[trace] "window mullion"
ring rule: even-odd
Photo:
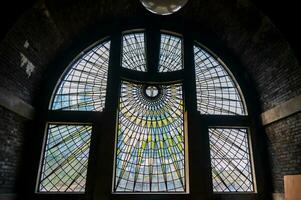
[[[195,85],[194,59],[193,44],[191,37],[184,35],[184,71],[185,76],[184,80],[185,90],[185,98],[186,102],[185,106],[189,113],[195,112],[197,109],[197,107]]]
[[[153,28],[147,28],[146,31],[146,46],[147,64],[147,71],[152,74],[158,72],[159,61],[160,47],[160,30],[152,27]]]
[[[212,194],[211,189],[210,163],[209,144],[206,124],[201,120],[199,113],[197,110],[195,78],[194,57],[193,45],[193,41],[189,35],[184,34],[184,38],[183,42],[184,48],[184,66],[185,76],[184,81],[185,93],[185,105],[188,117],[188,133],[189,155],[189,162],[190,192],[191,196],[201,196],[205,198],[209,198]]]
[[[87,111],[47,111],[47,116],[46,121],[53,122],[63,122],[85,123],[93,123],[97,121],[101,118],[103,117],[103,112]]]
[[[116,33],[114,33],[111,38],[111,46],[110,57],[108,74],[107,95],[105,106],[105,110],[111,112],[115,112],[118,104],[118,98],[120,83],[121,54],[122,53],[121,46],[122,41],[121,40],[122,37],[120,32]]]
[[[95,181],[94,193],[93,194],[94,198],[97,199],[101,197],[105,194],[110,194],[112,189],[112,184],[111,186],[113,171],[114,153],[115,135],[116,121],[117,117],[118,99],[120,91],[120,77],[122,46],[122,35],[120,31],[114,31],[111,37],[111,46],[109,66],[108,77],[107,91],[107,95],[104,112],[104,118],[100,119],[97,127],[97,132],[101,134],[101,139],[98,143],[97,150],[97,158]]]
[[[216,126],[217,126],[224,127],[222,126],[243,127],[250,126],[250,121],[248,116],[230,115],[203,115],[199,114],[199,117],[204,124],[209,127]]]

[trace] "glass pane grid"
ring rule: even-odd
[[[90,144],[90,140],[92,128],[91,126],[67,125],[50,124],[48,127],[48,131],[44,156],[39,184],[39,192],[85,192],[86,179]]]
[[[183,93],[181,84],[148,86],[144,84],[135,84],[123,80],[121,88],[119,111],[119,121],[117,137],[115,175],[114,192],[186,192],[184,153]],[[39,192],[85,192],[85,187],[92,126],[87,126],[49,124],[48,133],[39,184]],[[59,85],[53,98],[51,109],[56,110],[102,111],[105,103],[110,47],[109,41],[96,46],[73,64]],[[227,129],[209,128],[213,187],[213,192],[254,192],[253,181],[247,134],[247,129]],[[202,114],[237,115],[246,115],[243,98],[233,79],[221,63],[200,47],[194,46],[197,102],[197,109]],[[133,70],[146,72],[146,55],[144,33],[131,33],[123,36],[122,67]],[[159,65],[159,72],[169,72],[183,69],[182,39],[178,37],[162,34],[160,46]]]
[[[107,78],[109,59],[110,41],[101,44],[95,47],[91,50],[82,56],[77,62],[72,65],[70,69],[64,77],[59,86],[56,93],[55,93],[51,108],[53,110],[64,110],[87,111],[102,111],[105,105]]]
[[[144,33],[130,33],[132,34],[127,34],[123,36],[123,44],[122,63],[122,67],[127,68],[133,70],[146,72],[146,57],[145,44]]]
[[[184,145],[183,114],[183,105],[182,88],[181,84],[165,86],[156,86],[160,90],[158,95],[154,98],[144,95],[144,89],[147,88],[142,85],[123,81],[121,88],[119,115],[119,121],[116,152],[115,185],[114,192],[185,192]]]
[[[254,192],[253,182],[253,178],[251,168],[251,162],[249,154],[249,150],[248,137],[247,129],[230,129],[214,128],[210,128],[209,131],[212,174],[213,188],[214,192]]]
[[[159,72],[170,72],[179,70],[183,69],[183,60],[182,55],[183,57],[182,48],[182,42],[181,38],[170,35],[165,34],[161,34],[160,52],[159,61]]]
[[[195,65],[196,85],[197,103],[197,107],[198,111],[202,114],[234,115],[246,115],[246,113],[242,97],[237,87],[229,74],[224,68],[222,64],[206,52],[199,47],[194,46],[195,60]]]

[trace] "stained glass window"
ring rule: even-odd
[[[183,60],[182,55],[183,57],[182,48],[182,41],[180,37],[178,37],[166,34],[161,34],[160,52],[159,61],[159,72],[168,72],[175,71],[183,69]]]
[[[184,150],[183,107],[182,84],[164,85],[153,85],[137,84],[123,81],[121,87],[119,111],[119,122],[117,134],[115,178],[115,183],[114,192],[185,192],[185,175]]]
[[[198,111],[202,114],[234,115],[246,115],[246,111],[243,100],[238,87],[231,75],[220,61],[212,56],[199,46],[194,46],[195,62],[196,87],[197,99],[197,107]]]
[[[40,178],[38,192],[85,192],[86,179],[91,135],[92,127],[88,125],[70,125],[48,124],[47,137]]]
[[[145,46],[144,33],[132,33],[128,34],[123,35],[123,44],[122,63],[122,67],[138,71],[143,71],[143,72],[147,71],[146,62],[146,53]]]
[[[109,58],[110,42],[104,42],[88,51],[82,55],[81,54],[79,59],[74,62],[68,70],[59,85],[54,95],[53,100],[51,107],[52,110],[65,110],[88,111],[102,111],[104,107],[106,95],[107,77]]]
[[[160,48],[157,56],[150,54],[149,59],[159,59],[155,70],[148,73],[147,51],[151,53],[152,49],[147,49],[146,41],[153,35],[138,31],[129,33],[121,34],[121,55],[113,55],[121,58],[116,65],[109,67],[122,68],[118,73],[110,73],[110,79],[118,84],[111,84],[110,91],[116,91],[120,88],[120,93],[114,95],[107,91],[107,81],[109,64],[110,54],[110,41],[103,41],[80,54],[71,64],[60,79],[53,93],[51,102],[49,106],[51,119],[59,123],[48,123],[46,130],[46,136],[37,187],[37,192],[78,192],[85,193],[92,125],[78,124],[65,124],[58,121],[63,117],[68,117],[70,113],[63,113],[52,110],[67,111],[96,111],[100,112],[104,110],[106,98],[118,103],[118,107],[108,108],[108,113],[86,115],[91,117],[91,122],[100,124],[105,123],[102,117],[111,116],[111,110],[117,111],[118,116],[116,120],[117,127],[111,127],[113,132],[116,128],[113,186],[112,193],[189,193],[187,164],[187,148],[184,125],[187,126],[185,115],[195,111],[191,107],[187,107],[187,114],[184,110],[185,88],[182,84],[183,80],[187,85],[192,78],[184,71],[191,68],[184,68],[184,38],[177,36],[160,32],[161,41],[148,40],[159,43],[153,45]],[[247,111],[242,93],[234,77],[222,61],[200,44],[195,43],[192,50],[194,58],[196,85],[196,99],[186,98],[187,102],[196,101],[197,109],[204,118],[213,117],[207,115],[217,115],[226,122],[232,114],[240,119],[245,118]],[[210,149],[213,187],[213,192],[254,192],[256,187],[254,179],[248,138],[249,134],[248,128],[209,128]],[[192,120],[193,126],[199,126],[204,130],[208,129],[207,119],[198,125]],[[83,112],[73,112],[76,119],[81,119]],[[207,145],[207,141],[196,141],[201,145]],[[181,70],[184,73],[168,73]],[[191,134],[204,134],[197,133],[195,129]]]
[[[249,151],[248,133],[248,129],[244,128],[210,128],[209,131],[210,141],[210,145],[211,161],[212,169],[213,191],[216,192],[252,192],[254,191],[252,170]]]

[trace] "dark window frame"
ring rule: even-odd
[[[87,39],[79,44],[72,46],[74,50],[69,50],[68,55],[61,56],[56,63],[65,63],[51,72],[51,84],[45,84],[46,92],[42,95],[45,100],[39,107],[40,112],[36,127],[44,133],[45,123],[49,122],[84,123],[93,123],[93,128],[90,155],[93,165],[88,171],[87,190],[85,194],[76,195],[72,194],[43,194],[28,192],[28,195],[38,199],[52,199],[54,195],[56,199],[72,199],[91,198],[94,196],[101,196],[108,193],[108,187],[103,187],[101,192],[92,190],[104,186],[104,181],[112,179],[113,172],[109,175],[105,173],[97,174],[100,167],[106,171],[110,171],[114,167],[102,166],[99,163],[99,156],[102,155],[105,160],[113,165],[113,151],[107,151],[114,140],[115,132],[111,128],[115,126],[116,112],[120,82],[121,79],[130,80],[137,77],[138,82],[145,81],[161,82],[163,78],[169,82],[182,80],[186,96],[186,103],[188,111],[188,137],[190,173],[189,178],[189,183],[190,193],[177,195],[171,194],[164,194],[164,199],[189,199],[197,197],[210,198],[216,198],[228,194],[213,194],[211,184],[211,175],[208,136],[207,132],[209,126],[249,126],[252,133],[251,139],[254,157],[254,165],[258,189],[256,193],[248,194],[236,194],[232,193],[228,195],[237,198],[254,198],[264,191],[264,181],[258,178],[260,174],[264,174],[263,170],[259,170],[259,166],[260,155],[253,147],[256,145],[258,137],[256,132],[260,130],[256,115],[257,107],[252,105],[255,100],[251,97],[255,92],[246,92],[246,88],[250,86],[243,76],[238,76],[244,71],[238,68],[237,64],[230,54],[223,54],[223,49],[214,43],[211,37],[207,42],[209,35],[204,36],[184,30],[172,29],[168,26],[166,32],[182,32],[184,40],[184,70],[176,72],[168,72],[165,77],[153,74],[149,78],[142,73],[132,73],[131,71],[115,66],[120,66],[121,56],[121,37],[123,29],[117,29],[112,27],[107,31],[98,30],[94,38],[100,38],[110,35],[111,43],[111,51],[107,89],[110,98],[107,98],[105,108],[102,113],[73,111],[48,111],[50,97],[59,77],[67,63],[84,47],[91,43],[91,38]],[[216,53],[227,65],[241,88],[249,114],[248,116],[228,116],[224,118],[216,115],[200,115],[196,110],[196,102],[193,100],[195,96],[195,83],[194,79],[193,60],[193,46],[194,40],[204,44]],[[135,196],[137,194],[118,195],[112,194],[110,189],[110,196],[114,199],[124,199]],[[152,34],[161,29],[164,31],[165,27],[148,28],[151,26],[146,25],[146,34]],[[43,135],[40,134],[35,140],[36,145],[34,149],[41,150],[41,146]],[[139,194],[139,198],[150,199],[161,195],[151,194],[147,195]],[[35,170],[39,167],[37,160],[33,159]],[[206,172],[198,173],[195,164]],[[32,176],[29,180],[35,179],[38,171],[35,171],[33,179]],[[32,181],[28,188],[33,188],[30,185],[34,185],[36,181]],[[94,180],[96,173],[100,178],[99,180]],[[110,136],[102,134],[107,130]],[[115,82],[115,77],[121,77]],[[197,141],[202,141],[200,146]],[[105,137],[101,140],[100,136]],[[139,29],[144,26],[138,26]]]

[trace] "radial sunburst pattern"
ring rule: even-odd
[[[183,69],[183,62],[182,43],[182,39],[179,37],[174,36],[166,34],[161,34],[160,52],[159,61],[159,72],[170,72],[179,70]]]
[[[64,76],[57,89],[55,94],[53,96],[53,101],[51,107],[52,110],[64,110],[87,111],[102,111],[105,105],[107,78],[109,60],[110,48],[110,42],[109,41],[100,44],[81,56],[70,68]]]
[[[209,54],[200,47],[194,46],[195,60],[195,68],[196,82],[197,104],[198,111],[199,111],[203,114],[234,115],[245,115],[246,111],[243,100],[238,87],[234,80],[224,67],[223,64]]]
[[[121,91],[119,113],[119,120],[116,157],[116,163],[115,192],[185,192],[184,147],[183,114],[183,103],[182,88],[181,84],[148,86],[126,82],[122,82]]]

